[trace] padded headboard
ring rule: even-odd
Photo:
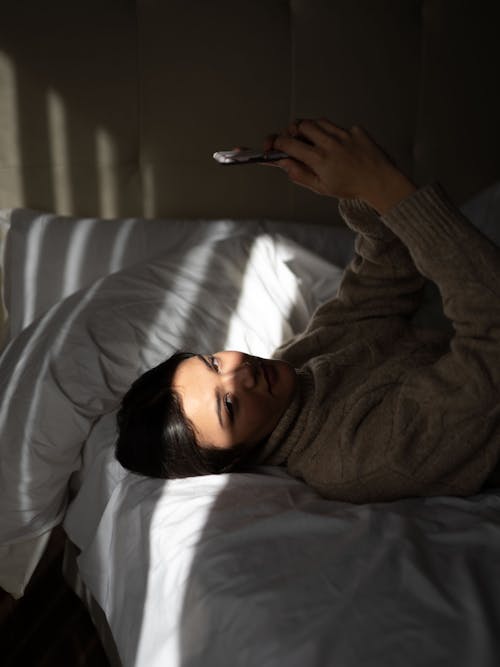
[[[22,206],[78,215],[172,217],[261,217],[321,221],[332,220],[333,202],[289,185],[281,171],[255,166],[224,168],[212,161],[212,152],[240,145],[259,146],[267,132],[285,127],[294,117],[327,116],[341,125],[363,124],[419,184],[438,178],[459,203],[500,177],[500,90],[498,72],[500,61],[500,4],[495,0],[76,0],[3,0],[0,25],[0,208]]]

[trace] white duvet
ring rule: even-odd
[[[354,506],[322,500],[303,484],[272,468],[255,474],[226,475],[161,483],[129,478],[116,484],[98,527],[79,560],[82,576],[105,612],[125,666],[240,667],[327,667],[331,665],[386,667],[444,665],[463,667],[497,665],[500,652],[499,624],[500,496],[496,493],[463,500],[448,498],[404,501],[385,505]]]

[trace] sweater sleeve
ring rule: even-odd
[[[445,314],[452,323],[455,332],[451,342],[451,351],[436,364],[435,370],[452,381],[455,386],[471,386],[477,381],[475,389],[478,396],[493,393],[498,400],[500,387],[500,249],[484,236],[464,217],[448,199],[440,186],[428,186],[402,202],[383,217],[383,221],[402,241],[407,247],[419,272],[437,284],[440,290]]]
[[[306,330],[277,350],[274,355],[298,366],[306,362],[309,357],[344,345],[355,335],[357,339],[363,338],[396,336],[406,328],[422,301],[425,278],[419,274],[411,256],[404,244],[392,230],[384,224],[375,210],[360,200],[339,200],[339,211],[348,227],[356,233],[354,257],[346,267],[336,296],[325,303],[316,310]]]
[[[418,272],[436,283],[441,291],[444,311],[453,324],[454,332],[446,352],[416,360],[414,349],[411,359],[393,376],[387,376],[384,381],[353,393],[348,406],[343,405],[344,430],[339,441],[343,454],[341,462],[334,456],[329,468],[330,451],[323,447],[324,457],[307,458],[303,478],[325,496],[351,502],[389,501],[411,496],[457,495],[466,496],[479,492],[486,484],[499,484],[500,466],[500,250],[477,230],[453,205],[439,186],[427,186],[401,202],[382,218],[382,222],[395,234],[408,249]]]
[[[429,365],[409,371],[386,395],[381,406],[391,424],[384,437],[387,454],[385,466],[364,483],[358,485],[360,499],[389,499],[406,495],[468,495],[478,492],[498,471],[500,455],[500,250],[477,230],[451,203],[439,186],[428,186],[397,205],[382,220],[407,246],[420,273],[436,283],[441,292],[445,314],[452,322],[455,331],[448,352]],[[374,436],[366,423],[357,436],[369,442]]]
[[[327,305],[321,314],[332,320],[346,322],[370,320],[374,318],[395,316],[409,318],[414,314],[421,301],[424,279],[419,273],[408,250],[398,237],[389,227],[385,225],[375,210],[359,200],[340,200],[339,211],[347,225],[356,233],[354,257],[346,269],[334,303]]]

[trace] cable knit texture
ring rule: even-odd
[[[353,502],[385,501],[414,496],[451,495],[465,496],[480,491],[485,484],[500,484],[500,250],[479,232],[447,198],[440,185],[425,186],[382,216],[360,201],[342,200],[338,208],[347,225],[356,233],[355,254],[344,274],[337,296],[317,309],[307,329],[276,351],[275,357],[287,360],[298,369],[299,389],[259,457],[259,463],[285,466],[291,474],[302,479],[327,498]],[[412,327],[411,320],[422,300],[424,277],[434,281],[440,289],[444,311],[453,324],[454,335]]]

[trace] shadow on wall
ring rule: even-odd
[[[252,58],[253,43],[249,42],[237,57],[249,61],[249,69],[243,77],[236,66],[224,68],[228,54],[220,44],[214,62],[205,62],[190,42],[198,39],[192,33],[177,46],[171,44],[173,36],[157,34],[157,24],[168,20],[169,29],[177,34],[192,25],[191,8],[178,0],[169,3],[180,29],[174,29],[165,3],[138,3],[127,0],[68,2],[57,0],[42,5],[32,0],[21,3],[9,0],[2,7],[0,39],[0,207],[27,206],[37,210],[104,217],[136,216],[141,217],[252,217],[270,216],[290,219],[292,192],[287,180],[273,170],[225,170],[217,167],[211,157],[213,150],[228,147],[230,142],[257,141],[290,114],[288,49],[275,59],[284,73],[283,93],[271,104],[262,105],[254,92],[271,93],[273,81],[266,69],[274,70],[264,55]],[[279,24],[283,39],[288,39],[288,3],[280,3],[277,12],[262,3],[250,3],[245,6],[251,16],[270,13]],[[230,26],[244,21],[229,3],[220,2],[216,8]],[[210,75],[217,89],[238,88],[228,100],[220,100],[211,86]],[[202,52],[211,44],[211,36],[198,27],[203,42],[193,44]],[[198,2],[197,11],[213,19],[211,9]],[[202,108],[208,116],[204,124],[192,111]],[[260,108],[260,116],[253,120],[254,110]],[[246,127],[245,137],[235,137]],[[193,197],[193,185],[197,186],[198,196]]]
[[[142,214],[138,207],[139,197],[138,144],[139,124],[137,104],[137,44],[135,10],[122,3],[67,3],[57,0],[49,4],[29,3],[29,9],[22,3],[8,3],[0,29],[0,79],[3,117],[0,126],[1,166],[5,201],[24,201],[31,207],[43,210],[110,216]],[[93,14],[101,20],[91,21]],[[110,49],[110,39],[116,47]],[[50,35],[45,31],[50,24]]]
[[[496,120],[500,99],[496,82],[498,3],[463,1],[459,13],[451,0],[369,3],[321,2],[261,2],[235,4],[225,0],[209,3],[160,2],[121,0],[40,3],[35,0],[4,0],[0,28],[0,206],[18,205],[79,215],[142,216],[212,213],[239,217],[267,215],[274,218],[339,222],[326,200],[293,187],[275,170],[216,170],[209,152],[225,147],[225,141],[255,141],[295,116],[328,115],[341,124],[364,123],[419,184],[439,179],[459,203],[498,178],[499,137]],[[213,35],[244,32],[259,25],[259,42],[241,39],[229,53],[223,40],[214,40]],[[198,197],[192,197],[192,182],[197,183]],[[352,51],[353,37],[361,47]]]

